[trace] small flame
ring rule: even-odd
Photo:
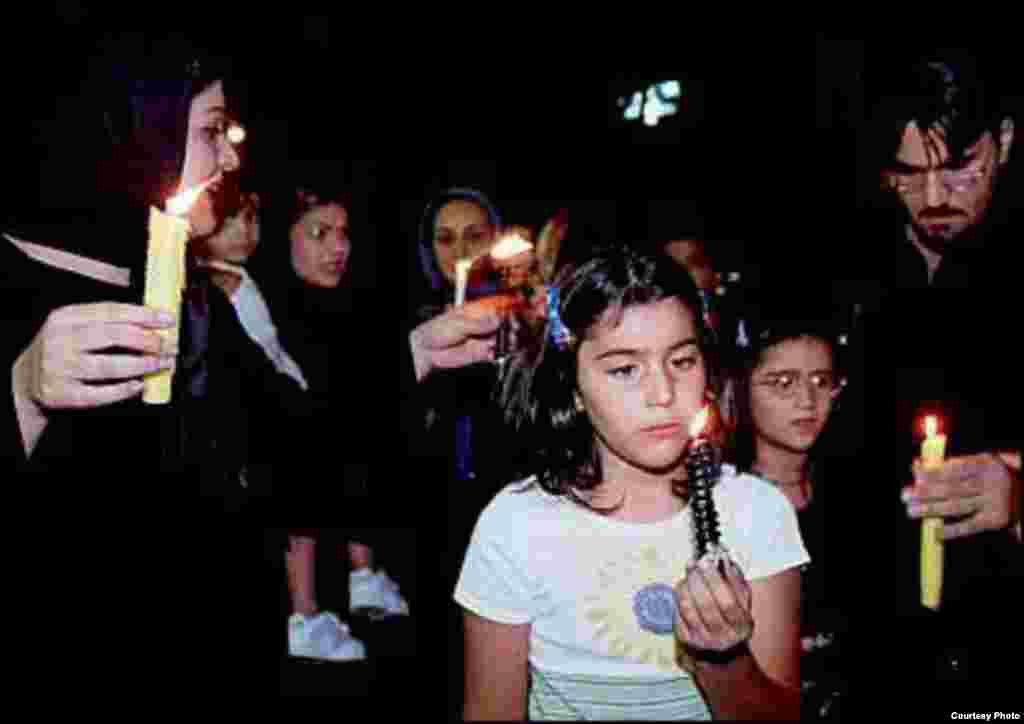
[[[691,438],[697,437],[703,431],[709,416],[710,410],[707,405],[694,417],[689,430]]]
[[[937,433],[938,424],[936,416],[930,415],[925,418],[925,433],[928,438],[934,437]]]
[[[167,213],[178,216],[186,214],[201,194],[210,185],[219,177],[215,176],[193,188],[183,191],[169,199],[166,204]]]
[[[503,237],[491,252],[491,256],[495,259],[507,259],[523,253],[533,249],[533,245],[524,239],[518,234],[514,234]]]

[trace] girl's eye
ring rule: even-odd
[[[677,369],[684,370],[689,370],[695,367],[697,361],[695,357],[684,357],[672,361],[672,363]]]
[[[608,370],[608,375],[614,378],[625,379],[632,377],[637,369],[637,365],[631,364]]]
[[[774,378],[774,386],[780,390],[785,391],[791,388],[795,378],[785,375]]]
[[[837,387],[833,376],[829,374],[818,374],[811,377],[812,384],[820,391],[830,391]]]

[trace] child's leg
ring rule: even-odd
[[[318,614],[315,580],[315,569],[316,539],[298,536],[289,536],[289,547],[285,555],[289,587],[293,612],[309,617]]]

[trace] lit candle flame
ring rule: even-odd
[[[706,405],[694,418],[691,423],[689,431],[691,439],[697,437],[703,430],[706,424],[710,411],[709,406]]]
[[[936,416],[930,415],[925,418],[925,430],[926,436],[930,438],[936,435],[938,426]]]
[[[166,206],[167,213],[178,216],[185,215],[201,194],[210,185],[219,177],[215,176],[191,189],[187,189],[172,197],[167,201]]]
[[[518,255],[533,249],[534,246],[517,234],[512,234],[502,238],[491,251],[491,256],[495,259],[507,259]]]

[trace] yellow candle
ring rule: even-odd
[[[144,306],[172,313],[177,321],[174,327],[158,330],[158,334],[177,345],[180,331],[180,308],[183,291],[186,283],[185,260],[186,247],[191,229],[189,223],[184,216],[203,191],[221,176],[218,175],[169,199],[167,203],[167,214],[151,206],[150,211]],[[144,376],[143,402],[150,404],[165,404],[170,401],[173,370],[167,369]]]
[[[172,313],[175,317],[179,317],[182,291],[184,287],[184,255],[190,228],[187,221],[151,207],[149,225],[149,242],[147,258],[144,306]],[[170,401],[172,385],[172,370],[167,369],[145,376],[142,401],[149,404],[165,404]],[[180,318],[174,327],[158,330],[158,334],[176,344],[180,331]]]
[[[943,578],[943,549],[942,532],[943,522],[941,517],[927,517],[922,520],[921,537],[921,604],[936,611],[940,607]],[[946,436],[937,434],[937,419],[933,416],[928,416],[925,421],[926,437],[921,446],[921,459],[925,469],[940,467],[944,459],[946,442]]]

